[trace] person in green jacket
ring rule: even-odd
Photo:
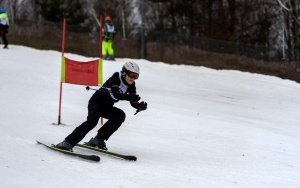
[[[8,42],[6,36],[7,32],[8,34],[9,25],[9,21],[6,11],[6,9],[2,8],[0,8],[0,33],[2,40],[2,41],[4,44],[4,48],[7,49],[8,47]]]
[[[103,32],[102,50],[102,54],[104,59],[109,60],[114,60],[114,55],[113,42],[113,38],[114,38],[116,33],[115,32],[115,27],[110,17],[108,16],[105,17],[105,22]]]

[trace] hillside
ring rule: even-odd
[[[139,94],[149,105],[149,109],[134,116],[135,110],[126,102],[120,102],[115,105],[124,110],[127,116],[126,120],[119,130],[108,140],[107,146],[110,150],[138,156],[138,160],[134,162],[121,160],[90,151],[79,149],[75,151],[101,156],[100,163],[90,162],[55,152],[37,144],[36,139],[49,143],[57,143],[64,139],[73,129],[85,120],[87,113],[87,103],[93,92],[85,90],[83,86],[64,84],[63,91],[62,122],[67,125],[53,126],[52,122],[57,122],[59,91],[60,61],[61,57],[60,52],[34,49],[21,46],[11,45],[9,50],[0,50],[1,63],[0,76],[0,144],[0,166],[1,188],[30,188],[35,187],[46,188],[116,187],[129,188],[152,187],[163,188],[167,187],[186,188],[208,187],[213,188],[230,188],[235,187],[254,188],[296,188],[300,186],[300,137],[300,119],[299,100],[300,86],[295,82],[275,77],[230,70],[216,70],[203,67],[180,65],[171,65],[160,62],[152,62],[144,60],[117,58],[115,62],[104,61],[104,79],[110,77],[115,71],[119,71],[125,61],[136,61],[141,67],[141,76],[136,82]],[[88,60],[92,58],[66,53],[67,57],[79,60]],[[85,137],[84,142],[95,136],[98,126]]]

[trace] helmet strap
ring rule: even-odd
[[[125,79],[127,73],[125,72],[127,71],[122,71],[122,77]]]

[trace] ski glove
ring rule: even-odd
[[[139,103],[138,108],[139,111],[142,111],[147,109],[147,103],[143,101]]]
[[[134,102],[136,102],[140,100],[140,99],[139,95],[135,94],[131,94],[127,96],[127,101]]]

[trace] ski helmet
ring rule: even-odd
[[[131,72],[135,73],[140,74],[140,70],[138,64],[134,62],[130,61],[131,62],[127,62],[123,65],[122,72],[127,74],[127,73]]]

